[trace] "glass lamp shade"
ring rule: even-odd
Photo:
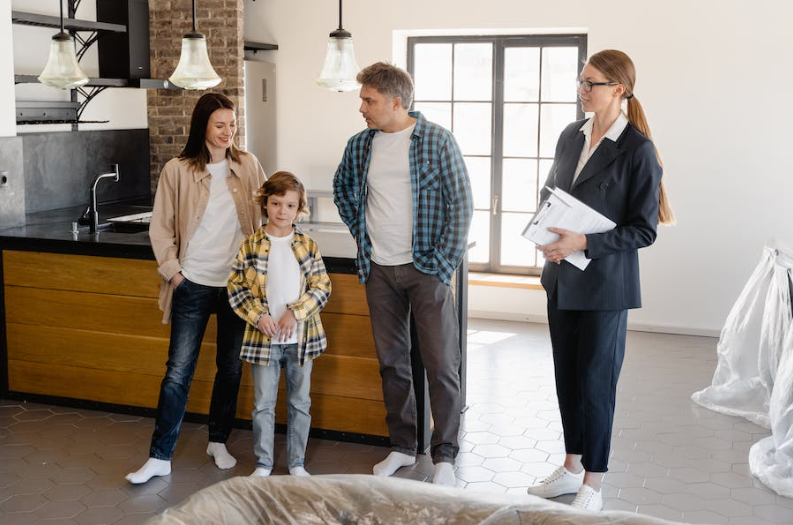
[[[89,80],[87,76],[79,66],[75,53],[73,39],[66,33],[62,32],[52,36],[49,58],[44,70],[38,78],[40,82],[48,86],[63,89],[72,89],[85,85]]]
[[[328,42],[325,60],[320,75],[316,82],[320,86],[333,91],[341,92],[355,90],[361,86],[356,79],[359,69],[355,58],[351,36],[335,36],[332,32]]]
[[[180,59],[174,72],[169,79],[174,85],[190,90],[201,90],[213,87],[220,83],[221,79],[213,69],[208,56],[205,35],[198,33],[188,33],[183,38]]]

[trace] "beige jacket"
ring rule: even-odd
[[[170,321],[173,288],[170,281],[173,276],[181,271],[181,261],[191,236],[199,225],[205,211],[209,198],[211,176],[208,170],[201,172],[192,171],[185,160],[174,158],[165,165],[159,179],[149,231],[149,235],[155,258],[158,264],[158,272],[162,278],[158,305],[163,312],[163,324]],[[252,198],[266,179],[262,166],[252,153],[241,154],[240,163],[229,160],[230,173],[227,179],[230,192],[235,203],[242,232],[248,237],[261,225],[261,211]]]

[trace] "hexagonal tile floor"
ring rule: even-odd
[[[604,479],[604,507],[641,513],[689,523],[744,524],[763,525],[793,523],[793,500],[776,495],[750,475],[747,463],[749,446],[769,432],[744,420],[715,413],[692,404],[689,395],[709,384],[715,367],[715,339],[631,332],[618,394],[609,474]],[[41,523],[62,524],[136,524],[204,487],[233,476],[250,474],[254,466],[251,431],[235,429],[228,446],[239,461],[235,469],[220,471],[205,454],[206,426],[185,422],[176,450],[172,474],[140,486],[128,485],[123,476],[145,462],[153,421],[149,418],[4,400],[0,400],[0,521],[5,525]],[[467,409],[464,414],[457,468],[458,486],[468,489],[519,494],[554,470],[564,458],[547,327],[534,324],[471,320],[469,329]],[[309,442],[306,469],[313,473],[371,473],[371,467],[388,452],[384,448],[314,439]],[[401,469],[396,476],[425,481],[432,475],[431,459],[421,455],[415,466]],[[276,436],[276,474],[286,474],[283,435]],[[572,495],[558,498],[568,503]]]

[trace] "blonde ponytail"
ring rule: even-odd
[[[593,67],[605,75],[608,80],[621,84],[625,87],[623,96],[627,101],[627,117],[629,121],[635,128],[652,141],[652,137],[643,108],[633,93],[635,82],[635,68],[633,62],[624,52],[616,50],[603,50],[591,56],[588,61]],[[671,225],[675,223],[676,219],[664,187],[662,178],[659,190],[659,205],[658,220],[660,224]],[[655,152],[660,166],[664,167],[656,147]]]
[[[635,128],[652,141],[652,136],[642,105],[632,93],[627,99],[627,117],[629,121]],[[662,179],[660,183],[659,194],[659,205],[658,220],[660,224],[667,225],[672,225],[676,223],[676,218],[670,204]],[[655,148],[656,157],[660,166],[664,167],[657,148]]]

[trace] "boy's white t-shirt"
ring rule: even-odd
[[[181,264],[183,275],[191,281],[205,286],[226,287],[230,271],[244,237],[239,221],[236,206],[228,187],[227,178],[229,171],[228,160],[224,160],[214,164],[207,164],[207,168],[211,175],[210,186],[210,194],[206,209],[198,226],[188,242]]]
[[[287,309],[287,305],[298,300],[301,294],[300,285],[301,276],[298,262],[291,247],[294,235],[294,231],[287,236],[277,237],[267,234],[270,244],[267,267],[267,273],[266,296],[269,309],[269,314],[277,323]],[[273,339],[272,344],[297,344],[297,332],[296,328],[291,337],[284,341]]]
[[[410,173],[409,152],[414,125],[403,130],[391,133],[377,132],[372,141],[371,158],[367,175],[368,193],[365,210],[366,228],[372,244],[372,260],[380,266],[395,266],[412,262],[413,205]]]

